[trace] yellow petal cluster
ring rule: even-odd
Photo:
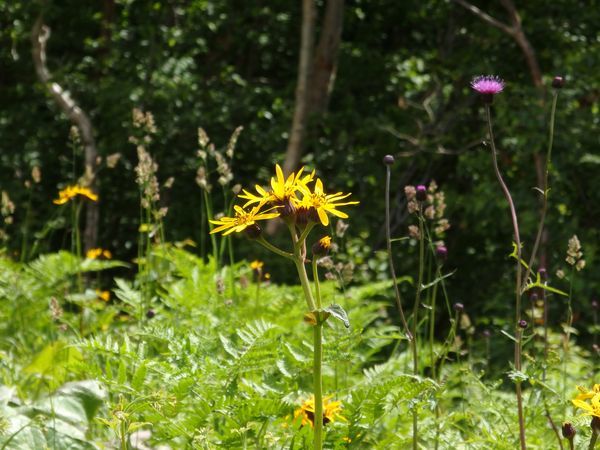
[[[77,185],[69,186],[59,192],[59,197],[52,202],[57,205],[62,205],[75,198],[79,196],[86,198],[94,202],[98,201],[98,195],[94,194],[89,188]]]
[[[584,415],[588,415],[593,416],[600,418],[600,384],[595,384],[592,390],[587,390],[586,388],[579,386],[576,388],[581,392],[572,402],[576,407],[584,410]],[[588,404],[587,400],[591,400]]]
[[[86,252],[86,258],[89,259],[97,259],[101,258],[106,259],[112,259],[112,253],[108,250],[100,248],[92,248]]]
[[[211,223],[218,226],[209,233],[211,234],[224,231],[223,235],[227,235],[236,232],[244,231],[248,227],[255,224],[256,221],[274,218],[279,216],[279,213],[275,212],[261,212],[260,209],[261,205],[255,207],[248,212],[241,207],[237,205],[234,207],[235,217],[223,217],[217,220],[210,220]]]
[[[333,396],[328,396],[323,399],[323,425],[338,420],[345,421],[346,419],[340,414],[342,410],[342,401],[329,401]],[[307,425],[314,426],[314,417],[315,411],[314,396],[311,396],[309,399],[305,400],[301,406],[294,411],[294,420],[301,416],[302,420],[301,423],[303,426]]]
[[[241,206],[235,206],[235,216],[221,218],[210,222],[218,226],[212,230],[210,234],[225,230],[224,235],[242,231],[257,220],[261,220],[285,215],[296,214],[298,223],[300,223],[299,215],[304,215],[305,221],[319,222],[325,226],[329,225],[329,214],[342,218],[348,218],[347,214],[339,210],[340,206],[354,205],[360,203],[356,201],[341,201],[352,195],[339,192],[330,194],[326,193],[321,179],[315,177],[315,172],[305,173],[304,167],[286,177],[278,163],[275,168],[275,176],[270,179],[270,188],[266,189],[259,185],[255,185],[255,193],[244,189],[238,197],[247,201]],[[265,211],[260,210],[265,206],[270,207]]]

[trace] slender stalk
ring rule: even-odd
[[[503,179],[498,166],[496,149],[495,145],[492,125],[490,105],[485,103],[486,114],[492,155],[493,168],[504,195],[509,206],[515,242],[517,247],[516,274],[516,287],[515,291],[516,299],[515,324],[516,336],[514,354],[514,363],[516,371],[521,371],[522,331],[519,327],[519,323],[521,319],[521,290],[522,282],[521,259],[521,243],[517,216],[514,204],[510,192]],[[521,450],[526,450],[526,444],[525,427],[522,400],[521,383],[518,379],[515,383],[517,400],[517,407],[519,426],[519,437]]]
[[[315,285],[316,302],[316,306],[317,310],[320,310],[322,306],[321,298],[320,283],[318,273],[317,261],[317,257],[313,255],[312,261],[313,281]]]
[[[265,240],[264,237],[261,236],[255,240],[257,242],[269,250],[279,255],[288,259],[293,259],[294,255],[291,253],[282,250]]]
[[[322,381],[322,327],[323,323],[319,314],[321,304],[320,291],[318,283],[318,274],[316,268],[316,258],[313,258],[313,274],[315,274],[315,279],[317,298],[317,303],[315,303],[310,286],[305,266],[303,251],[306,237],[308,233],[303,233],[300,239],[298,239],[294,225],[288,222],[288,226],[292,239],[294,247],[294,252],[293,259],[296,265],[298,273],[309,311],[315,311],[317,315],[313,331],[314,344],[313,345],[313,380],[314,402],[314,450],[321,450],[323,442],[323,404]]]
[[[322,330],[323,324],[318,317],[317,323],[314,327],[314,352],[313,367],[314,399],[315,410],[314,415],[314,450],[321,450],[323,441],[323,405],[322,382]]]
[[[385,212],[385,219],[386,241],[389,265],[394,287],[396,303],[399,313],[401,321],[408,339],[412,342],[413,338],[408,325],[403,311],[401,297],[398,286],[393,260],[391,242],[390,210],[390,186],[391,170],[389,166],[386,166]]]
[[[412,316],[412,329],[413,343],[412,347],[413,359],[413,373],[416,377],[419,373],[418,364],[417,332],[418,320],[418,311],[420,303],[422,289],[424,270],[424,249],[425,245],[424,226],[424,218],[422,214],[422,205],[419,205],[419,264],[418,277]],[[418,446],[418,410],[415,404],[413,411],[413,450],[417,450]]]
[[[570,450],[575,450],[574,447],[574,439],[568,439],[569,442],[569,446]],[[561,448],[562,449],[563,449],[562,445]]]
[[[309,311],[315,311],[316,307],[315,303],[309,283],[307,274],[304,262],[296,258],[294,260],[298,273],[305,297]]]
[[[567,385],[567,363],[569,358],[570,348],[570,337],[573,318],[572,301],[573,288],[575,273],[575,267],[574,265],[571,272],[570,281],[570,285],[568,301],[567,318],[567,326],[565,332],[564,348],[562,375],[562,393],[564,399],[566,397]],[[567,410],[567,409],[565,404],[565,415]]]
[[[203,190],[205,209],[206,209],[207,221],[213,220],[213,215],[212,208],[210,200],[208,193],[206,189]],[[219,252],[217,244],[216,237],[214,234],[210,234],[211,243],[213,256],[216,268],[218,269],[219,265],[219,259],[218,252]]]
[[[523,281],[521,288],[522,293],[526,286],[527,280],[532,270],[532,267],[537,254],[543,233],[545,219],[547,211],[548,199],[548,187],[549,171],[551,163],[551,158],[553,145],[555,124],[555,116],[558,94],[558,90],[553,90],[553,96],[549,132],[549,139],[545,165],[544,182],[542,189],[543,200],[539,223],[535,241]]]

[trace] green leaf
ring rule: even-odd
[[[436,278],[436,279],[429,283],[425,285],[422,285],[422,290],[425,290],[434,286],[446,278],[447,278],[453,275],[453,274],[457,271],[455,270],[451,272]]]
[[[339,320],[343,323],[346,328],[350,328],[350,323],[346,312],[340,305],[336,304],[333,304],[328,307],[323,310],[327,312],[328,312],[335,318]]]
[[[539,275],[539,271],[536,276],[536,280],[534,283],[530,283],[525,287],[524,291],[527,291],[533,288],[537,288],[560,295],[568,297],[568,294],[562,291],[547,285],[546,283],[542,283],[540,273]]]
[[[517,342],[516,338],[507,332],[503,330],[500,330],[501,333],[506,336],[510,339],[515,342]]]

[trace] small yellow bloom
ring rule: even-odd
[[[243,189],[243,193],[238,197],[249,201],[243,205],[246,207],[255,203],[261,206],[267,203],[278,205],[282,205],[289,202],[294,206],[298,201],[297,192],[302,188],[306,188],[306,185],[314,179],[314,172],[303,176],[304,166],[298,172],[290,174],[286,180],[281,168],[277,163],[276,168],[276,177],[271,177],[271,191],[268,191],[258,185],[254,186],[258,195],[249,192]]]
[[[352,193],[344,194],[340,192],[333,194],[325,194],[321,179],[317,179],[312,192],[305,186],[300,187],[303,197],[300,206],[308,209],[313,208],[316,210],[320,222],[326,227],[329,223],[328,212],[340,218],[348,218],[348,215],[336,209],[341,206],[352,205],[358,204],[358,201],[340,202],[342,200],[350,196]]]
[[[212,234],[226,230],[222,235],[227,235],[236,232],[240,232],[244,230],[248,227],[255,224],[256,221],[269,219],[277,217],[281,214],[277,213],[261,212],[259,210],[261,205],[255,207],[251,210],[247,211],[236,205],[234,207],[235,213],[235,217],[223,217],[217,220],[211,220],[210,222],[218,226],[209,233]]]
[[[89,250],[88,250],[86,254],[86,258],[89,259],[97,259],[101,258],[106,259],[112,259],[112,253],[108,250],[100,248],[93,248]]]
[[[591,391],[579,386],[576,388],[581,392],[572,402],[576,407],[584,410],[584,415],[588,415],[593,416],[600,418],[600,384],[595,384]],[[590,403],[589,403],[585,400],[590,400]]]
[[[99,299],[104,300],[102,301],[107,302],[109,301],[111,296],[110,291],[103,291],[96,289],[96,295],[97,295]]]
[[[250,263],[250,268],[257,271],[262,270],[263,266],[264,266],[264,262],[257,260],[255,260]]]
[[[339,413],[342,411],[342,401],[329,401],[333,396],[328,396],[323,399],[323,426],[338,419],[343,421],[347,420]],[[314,396],[312,396],[304,402],[294,413],[294,420],[302,416],[302,421],[301,423],[303,426],[307,425],[314,426],[314,416],[315,412],[314,407]]]
[[[98,200],[98,195],[94,194],[89,188],[77,185],[69,186],[59,192],[59,197],[52,202],[58,205],[62,205],[73,199],[78,196],[81,196],[95,202]]]

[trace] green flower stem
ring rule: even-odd
[[[207,221],[213,220],[213,215],[212,208],[209,196],[207,190],[204,189],[203,192],[204,197],[204,201],[207,217]],[[218,270],[219,266],[219,259],[218,252],[219,252],[217,244],[216,237],[214,234],[210,234],[211,243],[214,261],[215,261],[215,266]]]
[[[302,246],[305,242],[308,235],[315,225],[316,224],[312,222],[308,224],[307,224],[304,229],[295,245],[299,246],[301,248]]]
[[[322,321],[318,311],[316,311],[316,323],[314,327],[313,366],[313,380],[314,402],[315,407],[314,416],[314,450],[321,450],[323,442],[323,405],[322,382]],[[292,238],[294,249],[293,259],[294,259],[309,311],[313,312],[317,309],[310,286],[304,262],[305,258],[302,254],[302,250],[308,233],[305,229],[299,240],[294,225],[288,222],[288,226]],[[320,310],[320,292],[317,286],[318,300]],[[313,260],[313,272],[316,264]],[[318,284],[318,273],[315,279]]]
[[[522,280],[521,261],[522,257],[521,250],[521,243],[517,216],[514,204],[510,192],[503,179],[498,166],[497,157],[497,153],[495,145],[492,125],[490,104],[486,104],[485,106],[492,156],[493,168],[504,195],[509,206],[515,242],[517,247],[516,271],[515,308],[515,334],[517,338],[515,342],[514,359],[514,366],[517,371],[521,371],[521,355],[522,347],[521,330],[518,325],[521,319],[521,298]],[[521,450],[526,450],[526,440],[521,387],[521,383],[518,379],[515,383],[517,400],[517,407],[519,427],[519,437]]]
[[[291,253],[282,250],[267,241],[261,236],[255,240],[269,250],[279,255],[288,259],[294,259],[294,255]]]
[[[575,266],[573,266],[571,271],[570,282],[569,294],[567,306],[567,327],[565,331],[565,338],[563,351],[564,351],[563,359],[562,376],[562,390],[563,398],[567,397],[566,396],[567,386],[567,364],[569,356],[570,348],[570,337],[573,319],[572,300],[573,289],[575,273]],[[565,404],[565,413],[566,415],[567,409]]]
[[[313,255],[312,262],[313,277],[313,281],[315,285],[316,302],[316,306],[317,310],[320,310],[322,306],[320,286],[319,275],[318,277],[317,257]]]
[[[323,324],[319,316],[317,319],[317,323],[314,327],[314,347],[313,370],[314,394],[314,403],[315,407],[314,416],[314,450],[321,450],[323,442],[323,405],[322,382],[322,330]]]
[[[547,211],[548,199],[548,187],[549,171],[550,167],[554,136],[555,116],[558,94],[558,90],[554,89],[553,94],[550,123],[549,138],[546,160],[544,178],[544,184],[542,187],[543,203],[535,241],[526,271],[521,288],[521,292],[524,292],[527,282],[527,280],[532,270],[533,264],[537,254],[543,233],[545,219]]]
[[[415,377],[419,375],[418,362],[417,335],[418,317],[418,311],[420,303],[423,282],[425,253],[424,218],[422,215],[421,207],[420,205],[419,214],[419,261],[418,278],[413,309],[412,326],[413,346],[412,344],[413,362],[413,373]],[[416,404],[413,411],[413,450],[417,450],[418,446],[418,410]]]
[[[402,303],[393,261],[391,242],[390,210],[390,188],[391,170],[389,166],[386,166],[385,212],[385,219],[386,241],[389,266],[394,288],[396,303],[400,316],[401,321],[407,337],[409,341],[413,341],[411,333],[403,311]]]

